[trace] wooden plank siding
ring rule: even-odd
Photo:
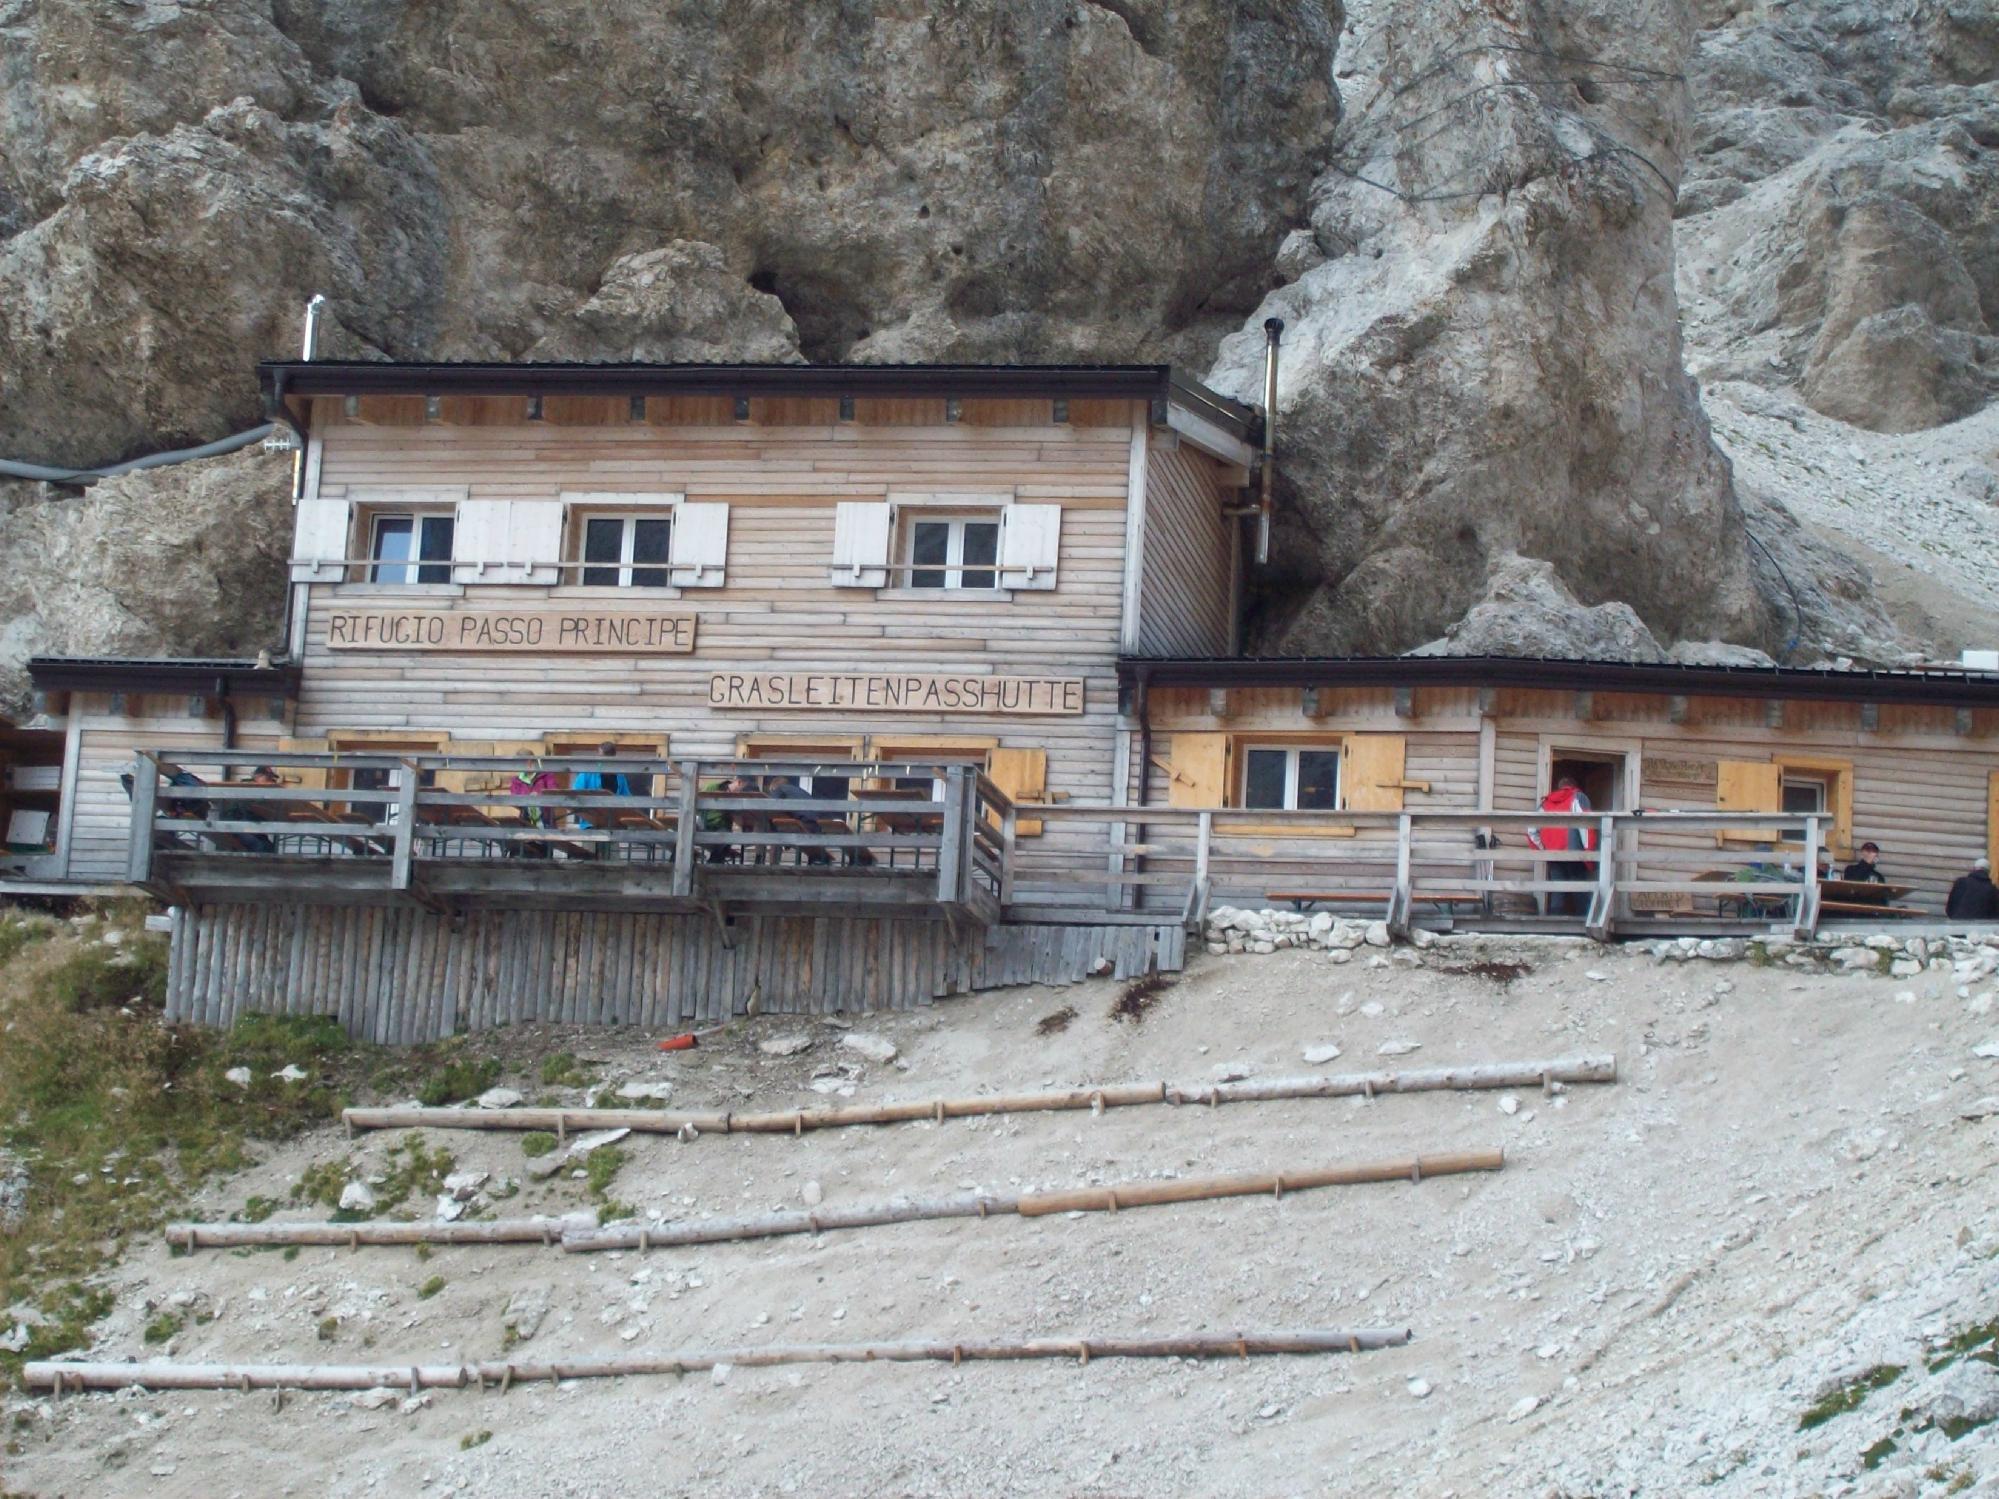
[[[396,1044],[426,1043],[462,1032],[535,1022],[676,1028],[712,1023],[746,1013],[753,994],[760,1014],[813,1014],[914,1009],[942,997],[1020,983],[1074,985],[1107,961],[1113,980],[1183,967],[1186,937],[1177,925],[1007,926],[955,939],[943,923],[855,917],[740,918],[726,931],[708,917],[626,912],[474,911],[449,919],[415,908],[226,905],[177,909],[166,1011],[171,1021],[223,1026],[248,1013],[332,1015],[353,1035]]]
[[[1233,647],[1231,528],[1238,524],[1221,514],[1230,492],[1221,488],[1218,463],[1186,443],[1154,443],[1147,450],[1145,476],[1146,496],[1137,642],[1138,654],[1149,656],[1203,656],[1228,654]]]

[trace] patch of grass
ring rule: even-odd
[[[291,1189],[292,1202],[302,1204],[315,1203],[328,1208],[335,1208],[347,1182],[352,1179],[353,1166],[351,1161],[344,1158],[339,1161],[315,1162],[308,1165]]]
[[[458,1057],[447,1061],[436,1071],[424,1079],[417,1092],[420,1102],[429,1108],[461,1102],[475,1096],[491,1087],[501,1071],[498,1059]]]
[[[540,1069],[540,1079],[547,1086],[583,1087],[595,1080],[593,1067],[567,1051],[552,1054],[543,1060]]]
[[[552,1132],[542,1131],[530,1131],[522,1134],[520,1138],[520,1146],[525,1157],[535,1159],[545,1156],[554,1150],[558,1143],[557,1138]]]
[[[236,1221],[248,1223],[257,1223],[266,1221],[280,1204],[274,1199],[258,1195],[252,1195],[246,1199],[244,1206],[233,1215]]]
[[[373,1207],[360,1210],[342,1210],[337,1207],[346,1184],[357,1179],[357,1167],[349,1157],[309,1164],[291,1190],[293,1202],[314,1203],[333,1209],[332,1222],[365,1221],[393,1211],[413,1196],[434,1195],[442,1190],[443,1178],[455,1169],[456,1159],[445,1147],[428,1148],[420,1134],[411,1132],[389,1148],[381,1181],[368,1183],[374,1197]]]
[[[294,1244],[285,1247],[281,1256],[282,1260],[289,1263],[294,1261],[300,1256],[301,1246]]]
[[[160,1007],[165,1001],[167,943],[157,940],[127,940],[122,946],[108,947],[95,940],[74,950],[46,974],[48,992],[62,1008],[73,1014],[128,1004]]]
[[[1870,1394],[1891,1384],[1904,1372],[1904,1365],[1879,1364],[1867,1369],[1853,1379],[1829,1391],[1803,1413],[1799,1422],[1799,1430],[1811,1430],[1823,1425],[1835,1418],[1858,1408]]]
[[[164,1344],[172,1339],[184,1326],[184,1319],[178,1314],[170,1311],[160,1313],[148,1322],[143,1332],[143,1342],[148,1345]]]
[[[446,1286],[447,1282],[442,1275],[433,1275],[424,1281],[417,1289],[416,1293],[419,1299],[427,1300],[437,1296]]]
[[[461,1451],[468,1451],[483,1445],[491,1440],[493,1433],[485,1428],[467,1435],[461,1439],[460,1446]]]
[[[0,967],[4,967],[18,954],[33,944],[48,940],[58,930],[53,922],[16,915],[0,916]]]
[[[590,1194],[601,1201],[606,1198],[609,1187],[629,1157],[621,1147],[606,1144],[590,1152],[585,1158],[585,1181]]]
[[[1999,1367],[1999,1318],[1967,1327],[1947,1340],[1938,1354],[1928,1360],[1926,1366],[1929,1372],[1939,1372],[1962,1358],[1969,1358]]]
[[[1066,1006],[1041,1018],[1036,1026],[1036,1033],[1044,1037],[1058,1034],[1066,1030],[1078,1013],[1074,1006]]]
[[[421,1263],[428,1262],[432,1257],[433,1252],[430,1244],[420,1241],[415,1247],[415,1257]]]
[[[1137,978],[1126,984],[1111,1009],[1111,1018],[1120,1022],[1126,1021],[1141,1022],[1163,993],[1172,987],[1173,979],[1166,974],[1155,972]]]
[[[638,1211],[634,1206],[606,1198],[600,1205],[597,1212],[597,1220],[600,1226],[624,1219],[634,1218],[638,1216]]]
[[[1882,1462],[1899,1448],[1895,1437],[1891,1435],[1882,1438],[1862,1451],[1861,1458],[1864,1468],[1871,1471],[1879,1467]]]
[[[340,1325],[338,1316],[328,1316],[320,1320],[317,1326],[317,1338],[323,1342],[330,1342],[335,1339]]]

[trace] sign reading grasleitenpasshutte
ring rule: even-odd
[[[333,611],[327,618],[327,647],[337,650],[542,653],[567,654],[673,655],[691,653],[695,648],[696,618],[695,614],[631,610],[551,610],[342,609]]]
[[[721,708],[1025,715],[1076,715],[1084,712],[1085,692],[1083,679],[939,674],[811,673],[714,673],[710,679],[709,705]]]

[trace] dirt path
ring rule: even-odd
[[[1972,1055],[1999,1027],[1990,998],[1959,998],[1948,970],[1904,980],[1695,964],[1548,942],[1486,946],[1536,965],[1511,985],[1439,970],[1466,962],[1461,944],[1336,968],[1314,952],[1201,962],[1138,1022],[1113,1022],[1114,985],[992,995],[865,1027],[901,1048],[893,1064],[863,1063],[830,1026],[750,1021],[693,1053],[662,1059],[642,1038],[551,1032],[538,1043],[598,1060],[605,1082],[672,1080],[676,1107],[823,1102],[811,1074],[844,1062],[858,1098],[1304,1070],[1303,1048],[1339,1044],[1334,1070],[1379,1065],[1384,1043],[1416,1042],[1408,1066],[1614,1049],[1624,1081],[1557,1096],[1451,1095],[953,1121],[807,1135],[633,1141],[611,1195],[666,1218],[799,1205],[811,1181],[829,1205],[916,1191],[1031,1187],[1298,1166],[1426,1149],[1506,1146],[1504,1174],[1069,1218],[930,1223],[681,1252],[571,1256],[535,1249],[376,1250],[134,1255],[96,1357],[144,1356],[141,1328],[175,1297],[203,1314],[168,1345],[174,1358],[366,1362],[499,1356],[509,1299],[545,1290],[550,1308],[530,1344],[537,1354],[789,1341],[1222,1330],[1242,1325],[1409,1324],[1410,1347],[1356,1357],[1219,1363],[788,1368],[423,1397],[370,1409],[348,1396],[130,1395],[11,1400],[7,1487],[44,1495],[477,1495],[1282,1494],[1939,1493],[1999,1464],[1992,1428],[1894,1433],[1900,1410],[1998,1372],[1975,1360],[1929,1376],[1924,1344],[1999,1315],[1998,1123],[1958,1115],[1999,1086],[1999,1062]],[[217,1218],[350,1148],[332,1131],[277,1154],[202,1204]],[[1802,1432],[1799,1418],[1825,1393],[1879,1362],[1910,1369],[1850,1411]],[[526,1163],[516,1136],[459,1134],[446,1141],[462,1165],[521,1179]],[[584,1206],[585,1184],[561,1175],[491,1209],[506,1214]],[[810,1051],[772,1059],[756,1043],[795,1030],[815,1037]],[[379,1169],[393,1136],[354,1145],[360,1170]],[[1036,1022],[1070,1005],[1075,1019],[1045,1036]],[[1897,1444],[1870,1472],[1860,1454],[1890,1436]]]

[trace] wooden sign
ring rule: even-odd
[[[709,705],[720,708],[1011,715],[1078,715],[1084,712],[1085,685],[1082,679],[959,675],[846,673],[716,673],[710,678]]]
[[[1661,758],[1648,758],[1644,763],[1644,778],[1649,781],[1683,784],[1714,784],[1718,774],[1717,761],[1710,759]]]
[[[327,624],[327,646],[335,650],[651,655],[692,653],[696,641],[695,614],[632,610],[558,610],[342,609],[331,612]]]

